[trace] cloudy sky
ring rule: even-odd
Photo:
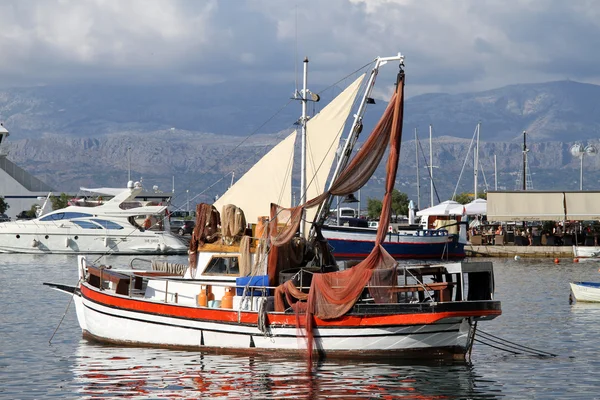
[[[406,57],[408,95],[440,91],[453,93],[485,90],[509,84],[569,79],[599,84],[600,2],[593,0],[205,0],[1,0],[0,5],[0,87],[81,82],[141,84],[152,83],[179,83],[204,84],[242,79],[261,81],[294,82],[295,68],[306,55],[310,58],[310,81],[327,84],[366,64],[377,56],[391,56],[401,51]]]

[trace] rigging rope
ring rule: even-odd
[[[456,196],[459,184],[466,165],[467,163],[468,157],[470,153],[475,140],[476,135],[477,131],[477,128],[475,128],[475,131],[471,141],[460,172],[452,197],[453,201],[456,197]]]
[[[48,342],[50,346],[53,338],[57,332],[63,321],[76,294],[74,291],[67,305],[65,311],[58,324],[50,338]],[[75,286],[78,287],[82,280],[81,278],[80,278]]]
[[[519,354],[526,353],[531,354],[542,357],[556,357],[557,355],[552,353],[536,349],[503,339],[499,337],[483,331],[479,330],[478,333],[483,336],[481,339],[473,339],[477,342],[494,348],[515,354]],[[499,346],[492,345],[489,342],[497,343]]]

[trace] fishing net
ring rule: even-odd
[[[206,243],[213,243],[219,239],[220,234],[219,227],[221,222],[219,213],[214,206],[205,203],[201,203],[196,205],[196,222],[189,245],[189,260],[191,269],[195,270],[197,263],[197,253],[198,247],[203,245]]]
[[[223,206],[221,217],[222,224],[221,227],[221,231],[223,243],[227,245],[231,245],[239,240],[244,235],[246,227],[246,221],[244,213],[239,207],[231,204],[228,204]]]
[[[240,276],[248,276],[252,274],[252,262],[250,250],[250,247],[252,239],[250,236],[243,236],[240,241],[240,245],[239,252],[240,250],[239,267],[239,272]]]

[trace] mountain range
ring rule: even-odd
[[[282,86],[261,87],[248,82],[205,86],[46,86],[0,90],[0,117],[11,134],[7,144],[10,159],[60,191],[77,191],[79,186],[123,186],[130,175],[170,192],[174,183],[180,201],[208,201],[227,187],[234,171],[236,179],[298,119],[299,105],[290,99],[293,88]],[[529,165],[535,190],[578,190],[580,159],[572,156],[568,149],[576,142],[598,145],[600,134],[600,86],[570,81],[544,83],[513,85],[483,92],[456,94],[432,93],[408,98],[405,105],[404,138],[397,189],[416,197],[416,154],[422,167],[427,163],[429,149],[428,125],[433,126],[434,179],[441,200],[450,197],[454,191],[473,191],[472,154],[467,157],[476,124],[481,121],[480,150],[480,185],[487,181],[489,189],[514,189],[522,166],[523,131],[527,131]],[[585,156],[585,189],[600,189],[599,157]],[[381,114],[386,101],[377,99],[377,104],[365,115],[365,130],[370,129]],[[421,196],[429,198],[429,179],[424,168],[420,168]],[[375,176],[371,189],[366,189],[367,196],[379,197],[380,187]],[[335,87],[323,93],[323,104],[340,89]],[[417,128],[421,150],[416,153],[414,128]]]

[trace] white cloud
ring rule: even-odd
[[[4,0],[0,5],[2,24],[0,31],[0,86],[94,80],[137,82],[164,81],[206,83],[230,79],[291,80],[303,57],[310,56],[311,82],[323,84],[329,83],[378,56],[387,56],[401,51],[406,57],[409,94],[437,91],[475,91],[514,83],[566,79],[594,82],[599,81],[597,48],[600,40],[600,3],[590,0],[567,2],[556,0],[512,0],[508,5],[505,1],[453,0],[306,0],[302,1],[258,0],[219,1],[215,0]]]

